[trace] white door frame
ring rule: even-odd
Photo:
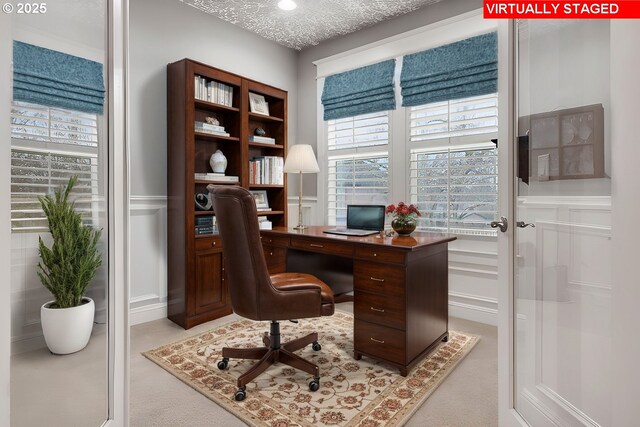
[[[0,241],[4,242],[0,247],[0,271],[4,271],[4,279],[0,283],[0,425],[5,426],[10,425],[10,371],[11,337],[10,280],[11,264],[10,249],[11,236],[10,219],[10,143],[10,128],[8,119],[10,115],[12,50],[11,21],[9,14],[1,13],[0,18],[0,64],[4,64],[0,68],[0,108],[0,133],[1,137],[0,166],[0,222]]]
[[[109,0],[108,5],[108,54],[109,136],[109,242],[109,344],[108,419],[105,424],[111,426],[128,426],[129,378],[129,214],[129,167],[128,144],[128,11],[129,0]]]
[[[498,216],[506,217],[510,222],[507,232],[498,232],[498,336],[499,426],[527,426],[525,422],[514,409],[513,389],[514,367],[513,337],[514,329],[513,278],[514,230],[513,221],[515,213],[513,200],[514,196],[514,181],[503,177],[514,177],[514,109],[515,101],[514,94],[517,88],[515,67],[514,22],[510,20],[501,20],[498,26],[498,61],[499,65],[498,76],[499,109],[498,162],[499,178],[498,201],[499,209]]]

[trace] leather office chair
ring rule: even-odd
[[[273,364],[280,362],[312,374],[314,379],[309,383],[309,390],[316,391],[319,387],[319,367],[292,352],[311,344],[315,352],[321,349],[316,332],[286,343],[280,343],[280,320],[285,320],[328,316],[334,314],[334,297],[329,286],[312,275],[300,273],[284,273],[269,275],[261,243],[255,202],[251,193],[242,187],[208,185],[223,246],[225,271],[233,308],[238,315],[256,321],[271,320],[270,334],[262,337],[265,347],[247,349],[243,348],[222,348],[223,359],[218,363],[218,369],[226,369],[230,358],[259,359],[250,369],[238,378],[235,399],[241,402],[246,396],[246,385]]]

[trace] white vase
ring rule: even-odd
[[[210,160],[210,165],[214,173],[224,173],[226,169],[227,165],[227,160],[223,153],[219,150],[215,150],[217,151],[211,155]]]
[[[41,308],[41,323],[46,343],[50,351],[55,354],[67,354],[74,353],[83,349],[88,343],[92,332],[95,310],[95,303],[91,298],[83,297],[85,303],[79,306],[68,308],[48,308],[54,301],[47,302]]]

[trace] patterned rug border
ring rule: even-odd
[[[237,323],[252,324],[257,323],[246,319],[236,319],[219,326],[214,327],[205,331],[156,348],[140,353],[145,357],[188,386],[197,391],[223,408],[248,425],[254,427],[263,427],[268,426],[233,400],[224,397],[212,391],[204,385],[195,381],[190,375],[183,371],[179,371],[164,359],[153,354],[167,348],[177,346],[222,328],[227,328],[231,325]],[[467,356],[480,340],[479,336],[470,333],[466,333],[450,330],[450,334],[456,333],[470,337],[469,341],[460,348],[428,382],[419,392],[419,397],[417,396],[404,408],[387,421],[385,425],[400,427],[407,423],[414,414],[453,371],[462,360]],[[349,313],[337,312],[332,316],[337,317],[342,321],[347,320],[353,323],[353,315]],[[357,424],[358,420],[366,417],[370,411],[363,411],[345,425],[350,426]],[[374,402],[383,399],[392,387],[387,387],[384,392],[379,395],[367,406],[375,407]],[[417,369],[419,362],[409,373],[407,379],[411,378]],[[429,357],[442,346],[436,346],[425,358]],[[303,423],[299,425],[314,425],[309,423]]]

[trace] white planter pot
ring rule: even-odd
[[[77,307],[56,309],[48,308],[54,301],[47,302],[41,308],[41,322],[46,344],[51,352],[57,354],[69,354],[82,350],[87,344],[90,338],[93,325],[95,310],[95,302],[90,298],[84,296],[85,303]]]

